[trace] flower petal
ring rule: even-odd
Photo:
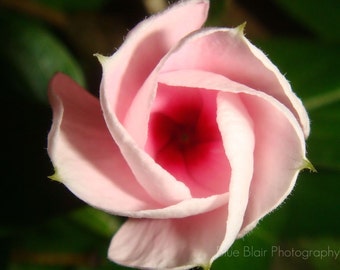
[[[245,107],[237,94],[223,92],[219,92],[217,100],[217,121],[222,137],[224,148],[231,167],[231,175],[229,187],[229,197],[227,226],[227,231],[223,243],[218,252],[214,257],[215,258],[223,254],[234,242],[241,228],[243,221],[243,217],[248,203],[249,189],[253,174],[253,170],[254,160],[253,153],[255,145],[255,140],[252,121]]]
[[[222,75],[236,82],[246,85],[251,88],[264,92],[274,97],[290,109],[297,119],[304,130],[306,138],[309,133],[309,120],[305,109],[301,102],[292,91],[288,82],[271,61],[257,48],[248,41],[243,34],[242,29],[238,28],[232,29],[214,28],[212,29],[204,29],[186,37],[178,47],[167,60],[163,66],[161,72],[187,69],[191,69],[207,71]]]
[[[188,188],[154,161],[143,149],[139,147],[135,141],[119,122],[113,113],[109,111],[109,104],[106,103],[109,101],[101,96],[102,106],[103,104],[104,115],[112,136],[119,146],[121,152],[139,183],[141,184],[151,197],[164,206],[168,206],[170,205],[192,197]]]
[[[50,85],[49,96],[54,115],[52,128],[49,134],[48,143],[48,152],[57,172],[58,179],[80,198],[90,204],[111,213],[125,216],[143,218],[179,218],[198,214],[215,209],[227,203],[228,195],[224,194],[202,199],[195,199],[183,201],[177,204],[164,208],[151,199],[138,183],[132,174],[108,131],[97,99],[79,86],[67,76],[60,73],[53,78]]]
[[[220,245],[225,233],[225,227],[228,208],[224,206],[212,211],[206,213],[181,219],[168,219],[164,220],[146,219],[129,219],[120,229],[113,238],[109,250],[109,258],[118,263],[126,266],[151,269],[188,269],[197,266],[203,266],[208,267],[211,263],[211,259]]]
[[[84,90],[68,77],[60,73],[53,78],[50,85],[49,96],[53,111],[53,125],[48,137],[48,153],[55,167],[58,177],[77,196],[88,203],[112,213],[123,215],[127,212],[132,212],[140,210],[157,208],[159,205],[153,201],[138,183],[123,159],[119,150],[108,131],[97,99]]]
[[[259,95],[249,95],[241,94],[242,101],[251,115],[254,122],[256,141],[256,145],[254,155],[255,162],[253,179],[251,185],[249,203],[246,213],[243,225],[243,229],[240,235],[244,234],[251,230],[261,218],[274,209],[285,199],[294,187],[299,172],[304,166],[305,154],[305,143],[302,131],[293,115],[280,103],[268,96]]]
[[[112,57],[104,58],[100,58],[103,65],[103,72],[102,89],[104,89],[105,95],[110,102],[110,111],[116,113],[119,120],[123,121],[133,99],[145,80],[161,59],[169,50],[173,46],[182,38],[189,33],[200,28],[205,21],[208,13],[209,5],[209,1],[205,0],[193,0],[191,1],[183,1],[178,4],[173,6],[165,11],[149,18],[137,25],[134,29],[130,31],[123,44],[119,49]]]
[[[152,87],[147,87],[147,91],[139,91],[141,86],[160,60],[174,44],[185,35],[198,28],[203,24],[206,18],[209,4],[208,0],[185,1],[173,6],[165,12],[150,18],[138,25],[129,35],[124,44],[112,57],[101,60],[103,67],[103,76],[100,97],[105,119],[112,136],[118,145],[138,181],[153,198],[165,206],[172,204],[191,197],[190,190],[182,183],[177,180],[154,161],[142,148],[140,141],[145,141],[147,122],[150,108],[155,91],[156,81],[151,82]],[[129,114],[132,118],[132,122],[124,119],[129,108],[134,112]],[[130,106],[138,91],[140,97],[136,105]],[[190,11],[191,17],[186,16]],[[126,122],[130,124],[125,127]],[[138,135],[139,131],[143,136]]]
[[[304,136],[300,126],[293,114],[281,103],[274,98],[262,92],[251,89],[245,86],[232,81],[220,75],[204,71],[188,70],[182,70],[165,73],[159,76],[159,81],[165,84],[177,86],[178,85],[189,87],[200,87],[208,89],[238,94],[252,119],[254,128],[255,139],[254,160],[254,173],[250,188],[250,196],[240,236],[251,230],[262,217],[277,207],[287,196],[291,191],[295,183],[298,172],[304,167],[304,160],[306,160],[305,145]]]
[[[167,219],[176,218],[183,218],[200,214],[208,212],[227,204],[229,199],[229,193],[225,193],[211,196],[204,198],[194,198],[182,201],[180,203],[176,204],[163,208],[147,210],[143,210],[126,215],[127,216],[137,218]]]

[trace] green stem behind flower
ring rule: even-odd
[[[340,89],[336,89],[336,90],[329,92],[325,94],[319,95],[309,98],[304,101],[304,104],[308,111],[314,110],[327,105],[335,102],[340,101]]]

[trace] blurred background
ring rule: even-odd
[[[87,206],[70,193],[62,184],[50,180],[46,177],[54,173],[46,151],[47,135],[51,124],[52,114],[47,99],[47,83],[56,71],[61,71],[69,75],[92,93],[97,96],[101,75],[101,68],[93,53],[110,55],[120,46],[129,30],[140,21],[151,14],[166,8],[168,1],[158,0],[0,0],[0,37],[1,119],[2,134],[0,188],[0,269],[19,270],[38,269],[75,269],[79,270],[100,269],[126,269],[106,260],[106,253],[111,237],[124,220],[106,214]],[[246,36],[255,44],[262,49],[287,77],[298,96],[302,98],[311,118],[312,132],[307,142],[308,156],[318,172],[303,171],[292,194],[281,207],[263,219],[255,230],[235,243],[232,249],[214,263],[212,270],[225,269],[301,269],[305,270],[328,269],[340,269],[340,256],[336,259],[332,251],[340,251],[340,48],[340,1],[336,0],[255,0],[212,0],[208,26],[234,27],[247,20]],[[321,258],[321,251],[327,250],[326,256]]]

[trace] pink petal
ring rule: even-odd
[[[222,245],[214,257],[215,258],[221,255],[230,247],[237,237],[241,228],[243,222],[243,218],[248,202],[249,189],[253,174],[254,162],[253,155],[255,144],[255,140],[252,121],[246,107],[242,103],[241,99],[238,97],[238,93],[245,92],[249,93],[258,92],[232,81],[220,75],[208,72],[192,70],[182,70],[165,73],[159,75],[159,81],[165,84],[172,85],[179,85],[187,87],[199,87],[205,89],[221,91],[218,95],[217,104],[217,122],[222,135],[222,138],[226,155],[229,160],[231,170],[231,177],[229,187],[229,214],[226,226],[227,232]]]
[[[145,80],[161,59],[174,44],[185,35],[201,26],[206,19],[209,1],[203,0],[194,0],[181,2],[166,11],[143,22],[132,31],[122,47],[110,58],[101,59],[103,66],[103,78],[101,86],[101,101],[105,119],[112,136],[119,146],[122,153],[140,184],[144,187],[152,198],[165,206],[191,198],[190,190],[182,183],[177,180],[154,161],[142,148],[140,136],[145,138],[150,107],[152,102],[155,89],[147,87],[145,92],[139,89]],[[141,97],[137,104],[131,105],[137,93]],[[129,114],[130,120],[124,120],[129,107],[134,112]],[[190,11],[191,17],[186,16]]]
[[[145,80],[161,59],[169,50],[173,46],[184,36],[193,31],[200,28],[205,21],[208,13],[209,5],[209,1],[205,0],[194,0],[190,1],[183,1],[178,4],[173,6],[164,12],[160,13],[149,18],[139,24],[129,33],[120,49],[111,57],[102,61],[103,67],[103,73],[102,88],[107,99],[110,100],[110,110],[116,113],[119,120],[123,121],[133,99]]]
[[[227,194],[212,196],[208,198],[187,200],[165,208],[154,202],[140,186],[132,174],[108,131],[102,115],[98,100],[92,96],[64,74],[58,74],[51,80],[49,95],[54,114],[52,128],[49,134],[48,151],[57,173],[57,177],[78,197],[92,205],[114,214],[133,217],[164,218],[176,218],[199,214],[203,212],[210,211],[227,203],[228,198]]]
[[[307,137],[309,133],[309,120],[306,111],[301,102],[292,91],[288,82],[279,71],[262,52],[250,43],[244,36],[241,28],[229,29],[213,28],[215,29],[204,29],[186,37],[168,59],[162,68],[161,72],[190,69],[207,71],[223,75],[232,80],[248,86],[249,87],[266,93],[274,97],[291,110],[300,123]]]
[[[158,208],[158,204],[153,201],[137,182],[120,153],[106,127],[98,100],[84,90],[68,77],[62,74],[57,74],[51,82],[49,96],[53,111],[53,125],[48,138],[48,152],[56,170],[58,178],[77,196],[93,206],[101,208],[109,212],[122,215],[140,210]]]
[[[214,258],[218,257],[226,251],[234,242],[241,228],[243,221],[243,217],[248,203],[249,189],[253,174],[253,166],[254,164],[253,153],[255,145],[255,140],[252,121],[248,113],[246,108],[237,94],[224,92],[220,92],[217,99],[217,122],[221,133],[225,151],[229,161],[231,169],[231,175],[229,187],[229,198],[227,228],[227,233],[221,246]]]
[[[229,193],[225,193],[223,194],[214,195],[204,198],[194,198],[182,201],[180,203],[168,206],[168,207],[156,209],[146,210],[142,210],[126,216],[138,218],[166,219],[177,218],[183,218],[200,214],[208,212],[227,204],[229,199]]]
[[[126,266],[150,269],[188,269],[197,266],[208,266],[212,263],[211,259],[220,245],[225,233],[225,227],[227,215],[227,207],[225,206],[210,212],[181,219],[168,219],[164,220],[146,219],[130,219],[121,227],[112,240],[109,250],[109,258],[118,263]]]
[[[117,143],[121,152],[139,183],[148,193],[152,198],[164,206],[168,206],[179,202],[183,200],[191,198],[190,190],[183,183],[179,181],[160,166],[142,149],[138,146],[134,140],[119,122],[112,112],[107,110],[109,106],[106,99],[102,98],[102,100],[104,115],[112,136]]]
[[[239,234],[242,235],[252,229],[261,218],[274,209],[285,199],[294,187],[298,173],[304,167],[305,153],[305,143],[302,131],[293,115],[281,104],[272,98],[261,95],[242,95],[242,99],[253,119],[255,128],[256,144],[254,155],[255,162],[253,179],[251,185],[249,203],[246,213],[243,225],[243,231]]]
[[[305,159],[305,145],[303,133],[297,121],[291,112],[282,104],[275,99],[262,92],[251,89],[245,86],[232,81],[220,75],[208,72],[192,70],[182,70],[165,73],[159,76],[159,81],[165,84],[174,86],[179,85],[187,87],[202,87],[200,88],[225,92],[225,94],[232,93],[239,95],[242,104],[237,105],[237,108],[245,108],[252,120],[255,139],[254,160],[254,172],[250,187],[250,196],[242,227],[242,230],[239,236],[244,234],[254,227],[260,218],[275,208],[284,200],[294,186],[298,171],[303,167],[303,163]],[[234,141],[230,139],[231,145],[244,146],[243,143],[237,143],[238,137]],[[238,223],[231,238],[227,233],[227,238],[232,242],[239,225]],[[223,249],[217,254],[221,254],[227,250],[228,246],[225,244]],[[231,102],[235,97],[230,96],[225,100]],[[232,153],[227,153],[229,159],[236,156]],[[242,161],[241,165],[245,168],[250,167]],[[247,182],[243,191],[245,192],[249,186]],[[225,112],[231,113],[232,110],[225,108]],[[221,130],[229,125],[221,125]],[[232,169],[236,168],[232,163],[230,159]],[[230,202],[232,202],[232,193],[230,193]],[[232,212],[232,206],[231,205],[228,212]],[[242,196],[247,197],[247,195],[239,195],[242,199]],[[238,132],[236,130],[231,130],[230,132]],[[240,130],[238,134],[244,134]],[[229,132],[223,132],[227,136]],[[225,146],[226,151],[230,148]],[[237,155],[237,149],[235,149]]]

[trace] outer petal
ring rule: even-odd
[[[198,87],[237,94],[252,119],[255,138],[254,161],[254,171],[249,193],[250,195],[249,200],[242,227],[242,230],[239,236],[244,234],[254,227],[259,219],[275,208],[287,197],[295,183],[298,172],[303,167],[305,158],[305,143],[303,133],[299,124],[291,112],[282,104],[272,97],[262,92],[251,89],[241,84],[231,81],[223,76],[208,72],[193,70],[182,70],[165,73],[159,76],[159,81],[162,83],[175,86],[179,84],[183,87]],[[232,199],[230,192],[230,202]],[[219,254],[223,253],[222,249]],[[229,248],[226,244],[225,248]]]
[[[274,99],[261,95],[248,95],[242,94],[242,99],[253,119],[254,123],[256,138],[256,146],[254,154],[255,159],[254,174],[251,185],[249,202],[243,224],[243,229],[240,235],[244,234],[251,230],[261,218],[274,209],[285,199],[294,187],[299,172],[304,166],[305,154],[305,141],[301,130],[293,115]]]
[[[207,198],[187,200],[165,208],[152,200],[138,183],[128,167],[119,150],[108,131],[102,115],[98,100],[84,90],[68,77],[62,74],[57,74],[51,82],[49,95],[54,114],[52,128],[49,134],[48,143],[48,152],[57,172],[57,177],[77,196],[88,203],[111,213],[120,215],[140,218],[144,217],[153,218],[179,218],[202,213],[219,207],[228,202],[228,194],[223,194]]]
[[[209,5],[209,1],[205,0],[192,0],[190,1],[183,1],[178,4],[173,6],[164,12],[151,17],[142,22],[131,31],[118,51],[113,56],[102,61],[103,65],[103,73],[102,88],[106,98],[109,100],[110,110],[115,113],[120,121],[123,121],[133,99],[141,86],[163,56],[182,38],[189,33],[200,28],[205,21],[208,13]]]
[[[275,98],[285,105],[295,115],[303,129],[306,137],[309,135],[309,120],[306,111],[301,102],[292,91],[288,82],[279,71],[262,52],[250,43],[244,36],[242,27],[232,29],[224,29],[220,28],[210,29],[204,29],[193,34],[187,37],[182,41],[182,45],[168,58],[161,71],[163,72],[187,69],[203,70],[223,75],[232,80],[240,83],[257,90],[262,91]]]
[[[208,212],[227,204],[229,199],[229,193],[215,195],[205,198],[194,198],[180,202],[180,203],[163,208],[158,209],[146,210],[139,211],[127,216],[138,218],[145,218],[160,219],[183,218],[200,214]]]
[[[53,111],[53,125],[48,137],[48,153],[55,167],[58,177],[67,187],[81,199],[94,206],[116,214],[123,214],[127,211],[134,211],[157,208],[158,204],[153,201],[138,183],[128,167],[107,129],[100,107],[99,101],[84,90],[68,77],[62,74],[57,74],[51,82],[49,96]]]
[[[105,118],[112,136],[117,143],[121,151],[121,152],[139,183],[141,184],[151,197],[164,206],[168,206],[190,198],[192,197],[188,188],[181,182],[176,179],[153,160],[143,149],[139,147],[130,135],[119,122],[113,113],[108,109],[109,107],[108,100],[101,96]]]
[[[169,205],[191,197],[189,189],[162,168],[147,154],[140,147],[121,124],[130,105],[140,87],[159,61],[176,42],[188,33],[200,27],[206,19],[209,2],[204,0],[185,1],[174,6],[166,11],[143,22],[132,31],[119,51],[110,58],[102,59],[103,69],[103,77],[100,96],[105,118],[111,134],[118,145],[138,181],[153,198],[164,205]],[[149,105],[153,98],[147,93],[135,108],[145,108],[145,104]],[[133,113],[136,125],[149,115],[145,112]],[[191,14],[189,19],[187,13]]]
[[[188,269],[197,266],[209,266],[212,257],[220,245],[225,233],[225,226],[227,214],[227,207],[223,206],[213,211],[199,215],[181,219],[156,220],[146,219],[139,220],[133,219],[129,219],[120,229],[114,237],[109,248],[109,258],[116,262],[127,266],[150,269]]]

